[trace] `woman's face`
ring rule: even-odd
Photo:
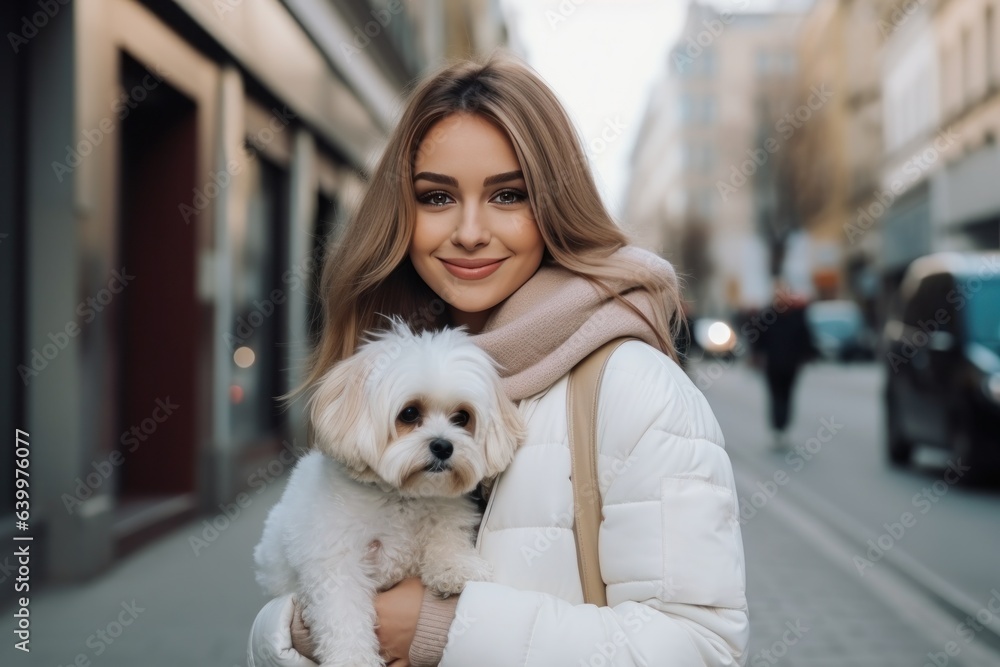
[[[545,247],[528,199],[526,184],[512,144],[501,130],[481,116],[457,112],[442,119],[430,128],[420,145],[414,165],[414,188],[416,196],[416,222],[409,252],[414,268],[431,289],[448,304],[453,325],[467,324],[471,333],[479,332],[493,308],[521,287],[535,272],[540,265]]]

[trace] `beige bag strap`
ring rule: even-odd
[[[606,589],[599,566],[598,534],[602,516],[602,505],[597,473],[597,444],[596,439],[598,390],[607,360],[619,345],[629,340],[639,340],[633,337],[621,337],[609,341],[582,360],[570,373],[567,392],[568,431],[571,454],[573,496],[574,500],[574,530],[578,562],[585,602],[601,606],[607,606]]]

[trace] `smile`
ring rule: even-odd
[[[455,265],[444,260],[440,260],[446,269],[453,275],[458,278],[466,280],[477,280],[485,278],[494,273],[506,261],[505,259],[493,263],[478,267],[472,268],[468,268]]]

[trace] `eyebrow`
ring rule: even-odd
[[[458,181],[453,177],[432,172],[419,172],[414,177],[414,181],[419,180],[426,180],[451,186],[458,187]],[[515,180],[520,180],[524,178],[522,171],[517,170],[506,172],[487,177],[483,183],[483,187]]]
[[[485,178],[482,186],[486,187],[495,184],[524,179],[522,171],[518,170],[502,173]]]

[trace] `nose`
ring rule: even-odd
[[[480,218],[480,214],[473,205],[469,205],[463,210],[459,224],[452,236],[452,242],[470,251],[480,246],[487,246],[490,242],[490,233]]]
[[[443,461],[448,459],[453,454],[453,444],[444,439],[438,438],[430,442],[430,449],[433,455],[438,459]]]

